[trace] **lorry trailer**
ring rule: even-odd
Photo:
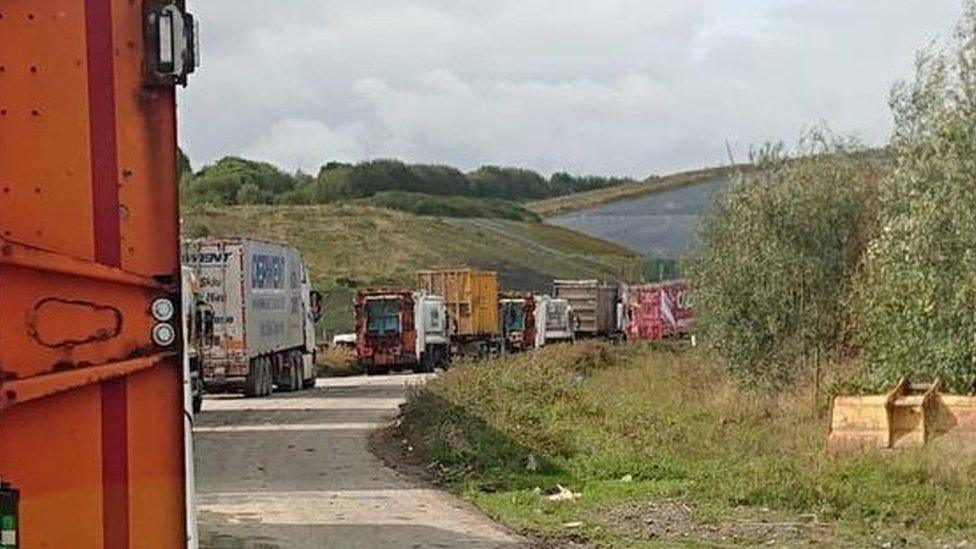
[[[658,340],[685,336],[693,330],[694,314],[688,284],[683,279],[661,283],[640,285],[622,285],[621,290],[622,328],[627,341]]]
[[[555,280],[553,284],[553,298],[566,300],[572,309],[574,316],[574,323],[573,330],[577,338],[596,338],[601,337],[612,338],[619,335],[619,328],[617,318],[617,306],[619,291],[618,286],[614,285],[601,284],[599,280]]]
[[[0,9],[0,325],[0,546],[25,548],[162,549],[196,546],[193,495],[190,377],[182,346],[175,86],[184,83],[195,65],[193,25],[182,0],[89,0],[81,1],[3,0]]]
[[[274,390],[292,391],[313,386],[316,378],[314,359],[316,349],[314,326],[320,315],[319,305],[321,298],[311,290],[308,273],[299,251],[282,245],[251,239],[227,238],[204,238],[184,241],[183,262],[197,275],[203,300],[213,313],[213,333],[202,346],[203,385],[207,392],[242,391],[248,396],[266,396]]]
[[[499,318],[499,284],[497,272],[479,271],[472,269],[439,269],[418,272],[419,287],[428,294],[442,296],[446,305],[451,341],[451,356],[478,358],[497,357],[503,352],[504,344]]]
[[[436,367],[447,368],[450,360],[450,341],[445,303],[442,297],[406,289],[365,289],[358,292],[355,301],[356,348],[358,364],[367,373],[378,373],[404,369],[411,369],[432,373]]]

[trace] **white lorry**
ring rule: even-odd
[[[569,302],[565,299],[556,299],[546,295],[535,295],[536,305],[536,324],[542,328],[536,331],[536,347],[563,342],[571,342],[575,340],[575,334],[573,329],[574,319],[574,312]]]
[[[250,239],[226,238],[203,238],[183,241],[182,252],[184,265],[193,270],[198,280],[200,299],[211,309],[213,328],[201,344],[203,387],[208,392],[242,391],[248,396],[266,396],[274,390],[292,391],[313,386],[316,378],[315,363],[315,323],[320,315],[321,296],[311,290],[308,273],[298,250],[276,244]]]

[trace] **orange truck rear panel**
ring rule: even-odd
[[[174,90],[143,87],[143,3],[126,0],[0,0],[0,478],[20,491],[20,546],[59,548],[168,548],[186,546],[182,356],[178,343],[162,349],[152,342],[150,303],[161,296],[179,303],[179,283]]]
[[[456,335],[463,337],[474,337],[500,334],[498,306],[499,300],[499,281],[497,272],[468,269],[439,269],[418,272],[418,286],[431,294],[443,297]]]

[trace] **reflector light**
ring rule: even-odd
[[[156,300],[152,303],[151,310],[153,316],[157,321],[164,322],[170,321],[175,315],[175,307],[172,301],[166,298],[161,298]]]
[[[173,326],[167,323],[160,323],[155,325],[152,331],[152,337],[155,344],[162,347],[167,347],[173,344],[176,339],[176,332]]]

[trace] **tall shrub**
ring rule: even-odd
[[[702,225],[703,256],[692,265],[698,327],[704,342],[726,359],[732,373],[747,384],[770,388],[780,387],[815,368],[829,355],[841,351],[849,340],[848,322],[853,281],[870,233],[875,172],[871,157],[853,143],[836,138],[823,131],[813,131],[802,140],[796,158],[785,158],[780,147],[768,147],[756,158],[759,170],[739,179],[728,192],[720,196],[715,209]]]
[[[905,373],[924,378],[940,377],[957,390],[970,390],[976,379],[976,3],[970,2],[968,12],[947,48],[919,55],[915,80],[896,85],[891,100],[896,126],[892,144],[897,163],[879,192],[881,232],[869,250],[865,281],[862,343],[871,375],[878,385],[889,384]]]

